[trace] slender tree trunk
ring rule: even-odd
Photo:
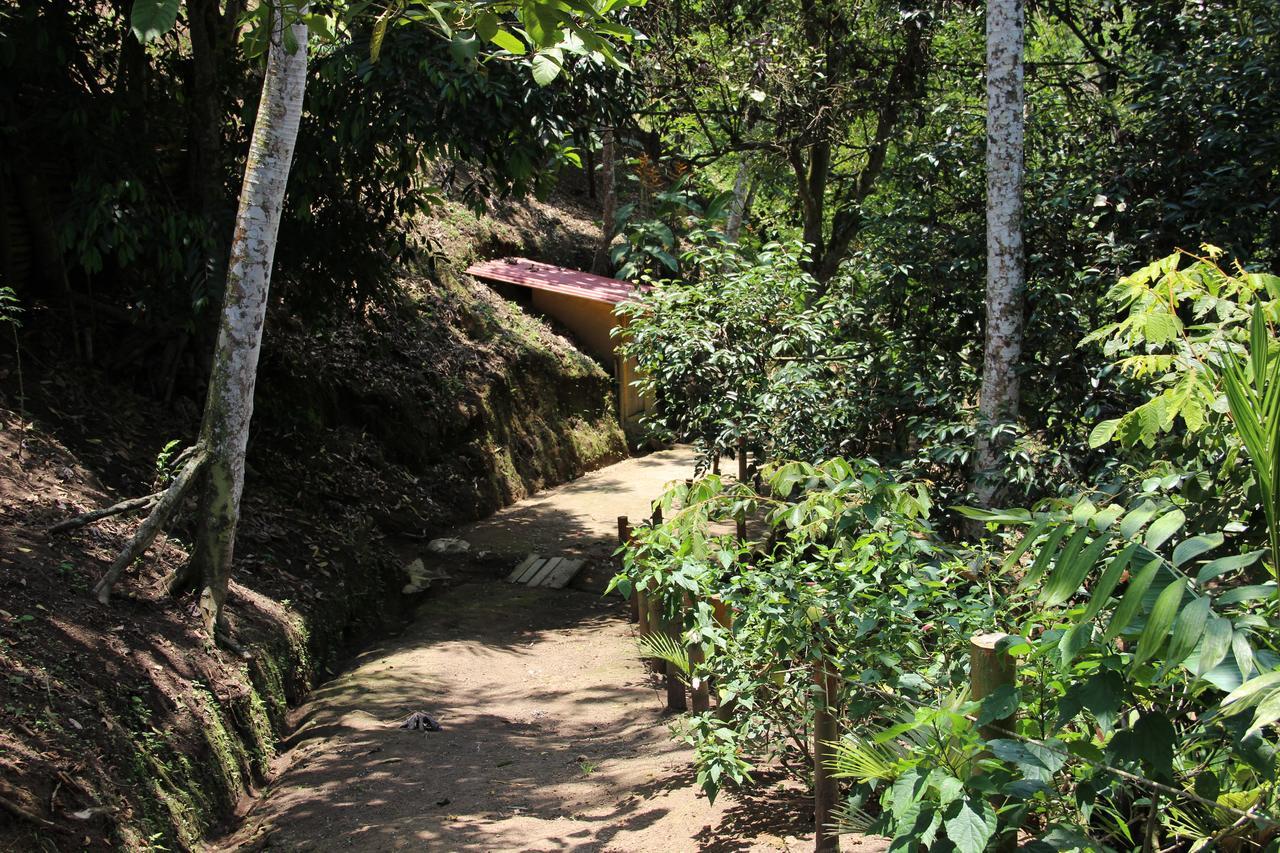
[[[220,622],[230,576],[245,470],[245,456],[277,234],[302,108],[306,75],[307,28],[302,23],[288,25],[296,48],[291,54],[285,45],[285,22],[276,15],[262,93],[249,150],[233,236],[221,319],[202,427],[202,442],[210,454],[201,503],[200,527],[193,557],[202,585],[200,604],[205,626],[211,638]]]
[[[601,172],[602,214],[602,230],[601,241],[597,249],[593,263],[593,271],[601,276],[611,273],[610,248],[614,235],[617,201],[615,173],[616,164],[615,133],[613,128],[605,128],[602,133]]]
[[[1022,228],[1022,208],[1024,117],[1024,9],[1022,0],[989,0],[987,7],[987,267],[984,363],[980,395],[974,484],[980,506],[990,506],[1000,486],[997,473],[1002,442],[1001,436],[991,436],[994,429],[1017,419],[1019,403],[1018,363],[1021,357],[1023,325],[1024,254]]]
[[[742,225],[749,209],[751,193],[750,158],[744,153],[740,162],[733,187],[733,201],[730,207],[728,219],[726,225],[725,236],[729,243],[737,243],[740,235]]]

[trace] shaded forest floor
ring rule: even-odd
[[[634,632],[620,599],[603,597],[618,514],[640,519],[664,483],[691,475],[693,454],[679,448],[623,462],[529,498],[459,532],[472,545],[493,555],[480,562],[440,557],[457,584],[422,604],[404,635],[360,654],[351,668],[321,688],[294,716],[295,728],[269,787],[249,805],[245,828],[221,843],[225,849],[333,850],[581,851],[787,850],[812,848],[812,806],[797,785],[765,773],[751,792],[722,794],[712,806],[696,787],[689,749],[671,738],[662,685],[638,661]],[[499,579],[525,551],[588,556],[595,568],[576,578],[573,589],[555,590],[510,585]],[[442,723],[441,733],[400,729],[397,724],[414,711],[424,711]],[[882,850],[876,841],[848,842],[846,850]]]

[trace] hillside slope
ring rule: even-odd
[[[198,428],[199,389],[177,389],[169,406],[115,383],[120,371],[97,370],[58,356],[58,316],[45,306],[27,305],[21,351],[25,400],[18,393],[18,363],[11,350],[0,354],[0,766],[0,849],[186,849],[228,817],[238,798],[263,780],[291,705],[332,672],[355,645],[396,625],[406,613],[402,546],[626,455],[612,407],[613,382],[603,369],[542,321],[526,315],[458,272],[473,255],[518,252],[547,258],[581,243],[584,222],[540,205],[528,205],[491,220],[448,207],[434,220],[449,256],[428,275],[405,275],[384,305],[336,322],[315,326],[274,306],[264,347],[229,617],[233,635],[247,657],[212,647],[188,602],[171,602],[161,592],[164,575],[185,558],[192,532],[192,508],[126,577],[107,608],[87,593],[137,522],[126,516],[51,537],[44,529],[70,515],[153,490],[157,454],[171,439],[190,440]]]

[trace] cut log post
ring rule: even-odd
[[[705,660],[701,640],[689,645],[687,650],[690,666],[690,706],[693,712],[698,713],[705,712],[710,709],[710,693],[708,681],[705,674],[699,671]],[[694,600],[685,592],[684,601],[686,610],[696,612]]]
[[[727,630],[732,628],[732,614],[727,604],[718,598],[713,598],[711,601],[715,621],[721,626]]]
[[[720,453],[717,451],[712,454],[711,473],[718,476],[721,472],[720,465]]]
[[[644,604],[646,615],[645,635],[657,633],[662,630],[663,621],[660,603],[656,596],[646,593]],[[665,671],[665,662],[657,658],[646,658],[646,665],[650,671],[662,675]]]
[[[972,636],[970,643],[970,691],[972,700],[980,702],[1002,687],[1014,687],[1016,668],[1013,658],[1005,651],[996,647],[1010,635],[1002,633],[989,633]],[[1005,737],[1004,731],[1011,731],[1014,723],[1014,714],[995,721],[979,730],[983,737],[989,739]]]
[[[838,781],[833,777],[830,765],[834,754],[833,744],[838,738],[837,710],[839,683],[834,667],[825,658],[814,663],[813,677],[816,685],[813,741],[815,821],[815,853],[838,853],[840,846],[834,815],[838,804]]]
[[[998,645],[1011,635],[996,632],[972,636],[970,643],[970,698],[980,702],[1001,688],[1016,686],[1016,664],[1012,657]],[[1016,713],[980,728],[982,738],[993,739],[1007,737],[1006,732],[1013,730]],[[998,853],[1012,853],[1017,847],[1017,837],[1015,832],[1008,832],[996,840],[994,850]],[[999,798],[994,804],[998,807],[1003,803]]]
[[[679,669],[671,662],[665,660],[665,681],[668,711],[681,712],[688,710],[688,704],[685,687]],[[679,610],[674,618],[667,618],[666,613],[662,614],[661,629],[670,638],[678,644],[680,640],[682,619]]]

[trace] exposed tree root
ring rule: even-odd
[[[163,492],[158,492],[145,496],[121,501],[109,507],[96,510],[58,522],[47,529],[47,534],[55,534],[82,527],[108,517],[133,511],[151,509],[162,496]]]
[[[111,588],[125,569],[144,552],[168,521],[208,460],[208,453],[203,444],[197,444],[167,489],[160,495],[153,509],[95,587],[94,593],[102,604],[108,604]]]
[[[64,828],[46,819],[19,802],[19,798],[15,796],[18,792],[5,783],[0,783],[0,808],[16,817],[46,829],[64,832]]]

